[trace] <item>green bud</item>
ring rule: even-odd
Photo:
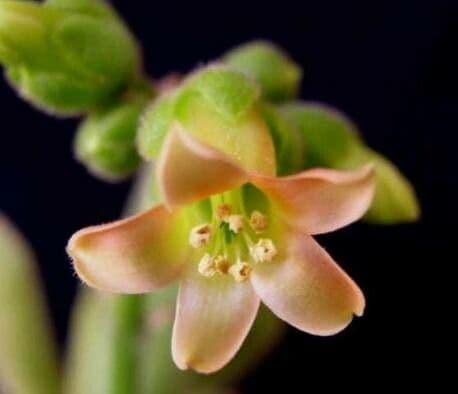
[[[384,157],[376,152],[366,147],[362,147],[355,151],[339,164],[339,168],[355,168],[371,162],[374,166],[376,171],[376,191],[373,202],[365,218],[368,222],[382,224],[394,224],[408,222],[413,222],[419,219],[420,215],[420,207],[413,186],[394,164]]]
[[[0,61],[5,65],[7,78],[20,94],[36,105],[53,113],[66,115],[84,112],[108,101],[125,88],[138,74],[140,67],[139,51],[131,34],[105,2],[99,1],[75,1],[72,5],[67,1],[50,1],[42,3],[24,1],[2,0],[0,4]]]
[[[43,291],[39,282],[36,264],[31,250],[26,242],[13,226],[0,212],[0,311],[0,386],[5,387],[5,392],[27,394],[60,394],[56,347],[51,332]]]
[[[301,68],[286,54],[281,49],[269,42],[259,41],[255,41],[239,46],[225,54],[223,58],[224,63],[244,73],[258,82],[262,88],[262,94],[265,99],[276,102],[296,98],[299,90],[302,73]]]
[[[332,108],[322,104],[294,102],[281,107],[282,113],[291,121],[297,125],[305,140],[306,152],[305,161],[304,165],[308,167],[325,166],[334,167],[339,162],[347,157],[355,147],[362,144],[359,134],[355,125],[342,113]]]
[[[295,173],[301,170],[304,162],[304,143],[302,135],[294,123],[289,121],[282,112],[273,106],[265,103],[262,108],[264,116],[269,128],[275,147],[277,167],[277,175],[285,175]]]
[[[163,140],[173,122],[177,121],[191,134],[205,143],[218,149],[237,160],[247,168],[270,174],[275,172],[275,160],[273,143],[266,123],[259,108],[258,91],[258,86],[238,72],[219,66],[210,66],[191,75],[180,88],[164,96],[147,111],[138,136],[138,149],[146,159],[154,159],[160,151]]]
[[[145,106],[145,102],[141,101],[127,101],[116,104],[106,109],[100,110],[88,116],[81,124],[77,132],[74,145],[75,154],[78,160],[86,166],[91,173],[105,180],[118,181],[132,174],[139,167],[140,159],[136,149],[135,138],[140,118]]]
[[[373,203],[366,216],[368,222],[383,224],[391,224],[416,221],[420,216],[420,208],[414,189],[404,175],[386,158],[367,147],[362,140],[355,125],[345,116],[339,112],[329,107],[317,104],[293,103],[282,106],[282,111],[291,121],[296,123],[304,138],[305,142],[306,157],[304,163],[305,167],[325,166],[340,169],[352,169],[370,163],[374,165],[376,172],[376,191]]]

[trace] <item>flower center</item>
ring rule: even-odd
[[[209,223],[201,223],[192,228],[189,234],[189,243],[193,248],[203,251],[197,267],[198,272],[202,275],[209,278],[219,275],[228,275],[238,282],[242,282],[249,277],[254,265],[273,260],[278,253],[273,240],[264,236],[269,228],[269,221],[266,214],[257,210],[246,212],[240,193],[231,193],[214,196],[210,198],[212,217]]]

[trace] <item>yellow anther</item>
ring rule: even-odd
[[[230,266],[230,263],[226,256],[218,255],[214,260],[215,267],[217,272],[223,274],[227,274]]]
[[[250,218],[250,225],[255,232],[258,233],[262,232],[267,229],[268,225],[268,221],[267,217],[260,212],[258,211],[253,211]]]
[[[255,245],[250,247],[250,253],[253,259],[257,263],[270,261],[276,256],[277,252],[276,248],[272,240],[268,239],[259,239]]]
[[[219,219],[225,221],[232,213],[232,206],[229,204],[222,204],[217,207],[216,214]]]
[[[192,247],[197,248],[199,248],[205,246],[209,243],[211,237],[212,229],[211,225],[209,224],[201,224],[201,225],[194,227],[191,231],[189,237],[189,243]]]
[[[249,275],[251,272],[251,267],[245,262],[239,260],[229,268],[229,272],[237,282],[241,282],[245,280],[249,277]]]
[[[201,259],[198,265],[198,272],[202,275],[206,277],[210,277],[214,276],[217,272],[214,259],[213,260],[212,256],[207,253],[201,258]]]
[[[242,230],[243,226],[243,219],[242,215],[237,215],[233,214],[228,217],[227,220],[226,220],[229,226],[230,230],[237,234],[238,233]]]

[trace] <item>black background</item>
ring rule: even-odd
[[[302,98],[323,101],[342,109],[356,121],[369,144],[392,159],[416,185],[423,211],[422,219],[419,224],[390,227],[377,227],[360,224],[318,239],[365,290],[368,303],[366,314],[338,336],[318,339],[290,328],[286,341],[242,384],[247,393],[289,385],[289,392],[309,392],[310,385],[318,385],[322,389],[336,384],[345,389],[364,387],[379,388],[383,383],[393,388],[423,382],[431,376],[432,359],[428,353],[438,339],[431,330],[441,322],[439,293],[434,285],[442,282],[445,265],[453,263],[453,255],[446,260],[439,258],[440,251],[452,251],[449,233],[453,235],[454,211],[451,206],[457,197],[455,143],[457,111],[456,78],[458,63],[453,57],[457,49],[458,23],[456,1],[393,1],[360,3],[343,1],[259,2],[215,2],[211,5],[165,1],[152,7],[148,2],[130,2],[118,0],[113,2],[143,43],[146,67],[151,76],[159,77],[170,71],[185,72],[216,57],[235,45],[254,38],[269,38],[284,47],[305,70]],[[0,155],[0,208],[17,223],[37,251],[60,341],[65,342],[67,322],[76,284],[64,247],[69,236],[80,227],[114,219],[119,215],[129,184],[109,185],[93,178],[72,158],[71,143],[77,121],[50,118],[21,101],[2,79],[0,83],[1,132]]]

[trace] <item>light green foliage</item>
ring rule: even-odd
[[[77,159],[85,165],[90,172],[103,179],[110,181],[121,180],[130,175],[135,171],[140,163],[140,158],[137,152],[135,140],[140,117],[146,105],[146,98],[132,97],[123,100],[107,108],[101,109],[89,115],[81,124],[77,132],[74,145],[74,149]]]
[[[388,224],[416,221],[420,214],[420,208],[413,188],[409,182],[396,167],[395,165],[381,155],[368,148],[361,139],[355,125],[343,115],[334,109],[317,104],[291,103],[282,107],[282,111],[291,121],[295,122],[302,133],[305,141],[305,167],[325,166],[341,169],[352,169],[370,163],[374,165],[376,172],[376,192],[373,203],[366,216],[366,220],[373,223]]]
[[[262,89],[262,95],[266,100],[278,102],[296,98],[298,94],[302,73],[301,68],[285,53],[279,48],[270,42],[258,41],[254,41],[235,48],[223,56],[223,62],[231,67],[244,73],[259,83]]]
[[[65,115],[83,112],[110,100],[136,78],[140,68],[139,50],[131,34],[105,2],[99,1],[77,1],[73,3],[66,1],[51,1],[40,3],[24,1],[2,0],[0,4],[0,62],[4,64],[7,78],[20,94],[39,107],[56,114]]]
[[[56,348],[52,336],[42,289],[39,283],[36,264],[31,251],[26,242],[7,219],[0,212],[0,303],[0,386],[4,386],[7,393],[34,394],[60,394]]]

